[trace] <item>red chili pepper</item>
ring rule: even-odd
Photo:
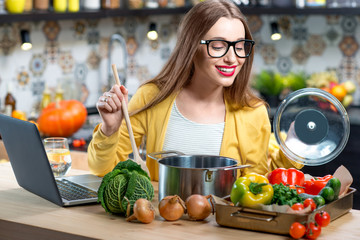
[[[305,179],[304,173],[294,168],[284,169],[286,168],[278,168],[273,171],[269,173],[268,178],[270,183],[273,184],[278,184],[282,183],[285,185],[303,186]]]
[[[327,183],[333,176],[331,175],[327,175],[323,177],[316,177],[311,179],[304,182],[305,192],[305,193],[315,195],[319,194],[319,193],[323,187],[324,188]]]

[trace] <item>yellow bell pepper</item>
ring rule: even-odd
[[[237,179],[234,183],[231,191],[230,198],[236,207],[237,206],[249,207],[250,208],[255,207],[260,204],[270,204],[274,193],[273,188],[266,177],[262,175],[255,173],[250,173],[246,175]]]

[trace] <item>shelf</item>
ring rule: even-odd
[[[0,13],[0,23],[22,22],[31,21],[39,21],[62,20],[84,19],[103,18],[114,17],[135,16],[164,15],[183,14],[190,10],[192,6],[185,6],[187,7],[173,8],[139,9],[133,10],[122,8],[124,9],[104,9],[92,11],[87,11],[85,10],[73,13],[68,12],[64,13],[57,13],[50,11],[33,11],[28,13],[16,14]],[[291,7],[282,8],[280,7],[250,7],[240,6],[240,8],[245,15],[261,15],[265,14],[272,15],[356,15],[360,14],[360,8],[303,8],[303,9]]]

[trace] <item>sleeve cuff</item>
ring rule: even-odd
[[[93,138],[92,140],[95,145],[97,145],[98,148],[108,148],[114,146],[118,141],[119,131],[116,132],[110,136],[106,136],[101,130],[101,123],[100,122],[95,128],[93,132]]]

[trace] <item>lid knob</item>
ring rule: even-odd
[[[306,109],[297,114],[295,120],[295,132],[298,138],[303,142],[307,144],[315,144],[323,140],[327,136],[329,128],[329,124],[327,119],[324,114],[317,110],[313,109]]]

